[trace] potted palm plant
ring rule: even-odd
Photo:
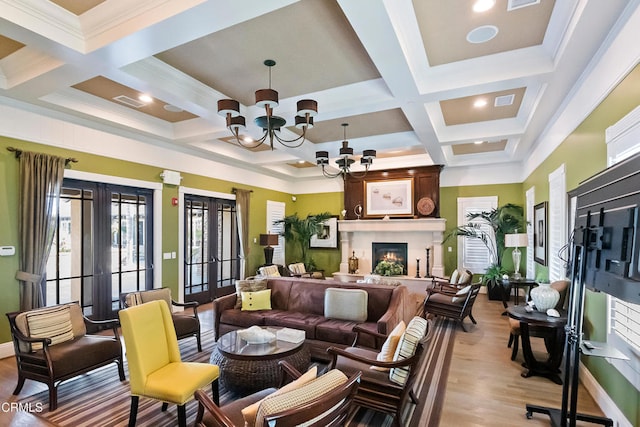
[[[513,204],[506,204],[490,211],[485,211],[478,213],[471,213],[467,215],[468,224],[456,228],[447,234],[444,241],[454,236],[460,236],[480,239],[485,245],[490,253],[491,264],[487,269],[483,277],[483,281],[487,288],[489,299],[502,299],[502,291],[501,283],[503,275],[507,273],[502,264],[502,259],[505,248],[505,235],[524,229],[523,207]],[[486,224],[491,228],[487,232]]]
[[[300,248],[301,257],[307,271],[311,271],[315,270],[315,264],[313,260],[308,254],[308,250],[310,245],[310,241],[312,236],[321,232],[323,223],[333,216],[328,212],[317,214],[310,214],[305,218],[300,218],[297,213],[285,217],[281,220],[275,221],[274,224],[283,224],[283,229],[282,234],[286,241],[295,243]]]

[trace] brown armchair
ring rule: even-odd
[[[6,313],[10,325],[18,371],[18,382],[13,394],[18,396],[27,378],[44,383],[49,387],[49,411],[57,409],[57,387],[63,381],[112,363],[117,363],[120,381],[125,380],[121,342],[119,337],[117,320],[93,321],[83,316],[81,307],[76,303],[70,303],[22,312]],[[112,329],[113,336],[87,334],[87,328],[90,324],[95,327],[107,327]]]
[[[172,312],[172,318],[178,340],[185,338],[192,337],[196,337],[198,351],[202,352],[201,339],[201,329],[197,309],[199,305],[197,302],[180,303],[173,300],[171,294],[171,290],[167,288],[155,289],[121,294],[121,303],[124,308],[155,300],[164,300],[170,309],[172,306],[185,308],[184,312]]]
[[[462,288],[442,286],[442,289],[428,289],[426,298],[424,302],[424,314],[426,317],[428,312],[433,315],[446,317],[454,319],[460,322],[462,329],[466,332],[468,331],[464,324],[464,318],[469,317],[474,325],[477,323],[472,314],[472,308],[481,287],[481,283],[477,283],[468,285]]]
[[[268,426],[293,427],[313,420],[313,426],[342,426],[352,408],[352,401],[359,384],[360,374],[359,372],[348,378],[341,372],[334,370],[315,379],[305,378],[291,365],[283,360],[279,364],[283,372],[283,384],[287,377],[294,378],[293,382],[278,390],[274,388],[263,390],[220,407],[205,393],[199,390],[195,392],[195,397],[199,404],[195,427],[243,427],[252,423],[245,424],[245,416],[255,422],[256,427]],[[251,415],[246,410],[253,405],[255,413]]]
[[[343,349],[331,347],[326,351],[332,356],[331,368],[339,369],[346,374],[361,372],[360,385],[353,400],[356,405],[393,415],[394,426],[401,427],[401,414],[406,403],[411,399],[412,403],[417,404],[418,400],[413,389],[419,366],[423,364],[426,353],[425,348],[432,334],[433,329],[430,321],[416,316],[409,324],[395,342],[400,349],[396,351],[391,347],[391,353],[399,355],[388,361],[381,361],[377,350],[357,346],[357,341],[361,335],[371,335],[381,342],[385,340],[384,348],[395,330],[388,336],[356,326],[352,329],[357,333],[356,342],[354,346]]]

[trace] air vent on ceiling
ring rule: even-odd
[[[508,4],[507,11],[510,11],[533,5],[541,3],[540,2],[540,0],[508,0]]]
[[[119,96],[113,98],[113,99],[118,102],[122,103],[128,106],[135,108],[140,108],[147,104],[137,100],[129,97],[125,95],[121,95]]]
[[[509,95],[498,96],[495,98],[494,105],[495,107],[508,106],[513,104],[515,96],[515,94],[511,94]]]

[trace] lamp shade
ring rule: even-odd
[[[278,245],[278,234],[260,234],[260,244],[261,246],[265,246]]]
[[[526,247],[528,244],[528,237],[526,233],[520,233],[516,234],[505,234],[505,247]]]

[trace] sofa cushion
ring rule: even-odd
[[[265,318],[264,313],[269,313],[270,315],[274,313],[274,311],[244,311],[233,309],[222,311],[220,318],[220,322],[224,324],[237,326],[243,328],[249,327],[254,325],[263,326],[265,325]]]
[[[291,284],[291,290],[289,296],[288,311],[303,312],[324,316],[324,301],[325,289],[330,286],[327,286],[316,284],[307,284],[305,280],[298,279],[298,281]]]
[[[263,425],[265,416],[281,412],[288,409],[297,407],[315,400],[341,385],[345,383],[348,379],[341,371],[334,369],[325,374],[305,384],[300,387],[281,394],[265,398],[260,405],[257,413],[255,426],[259,426]]]
[[[376,360],[384,362],[392,362],[398,345],[401,338],[406,329],[406,324],[402,320],[391,332],[388,336],[376,358]],[[391,369],[376,366],[372,366],[371,369],[374,369],[384,371],[388,371]]]
[[[299,388],[317,377],[317,366],[314,366],[295,380],[287,384],[265,397],[272,397]],[[260,405],[264,399],[262,399],[250,405],[249,405],[241,410],[245,423],[245,427],[253,427],[255,424],[257,413]]]
[[[327,319],[327,320],[317,325],[315,331],[315,339],[338,344],[351,345],[355,339],[356,333],[352,331],[354,326],[355,326],[359,323],[356,322],[332,319]]]
[[[172,317],[177,337],[181,337],[190,334],[195,333],[198,329],[198,321],[195,317],[185,314],[172,314]]]
[[[428,322],[423,318],[416,315],[409,323],[405,331],[402,335],[394,356],[393,361],[399,361],[410,357],[414,355],[419,343],[425,336],[427,332]],[[409,374],[409,367],[399,367],[391,369],[389,376],[389,380],[403,386]]]
[[[74,339],[70,313],[70,309],[68,305],[62,305],[49,308],[34,310],[27,313],[26,318],[30,337],[37,338],[51,338],[51,345],[59,344]],[[34,351],[42,349],[43,343],[32,343],[30,348]]]
[[[348,320],[348,321],[363,322],[367,320],[368,294],[366,290],[359,289],[326,288],[324,298],[324,316],[331,319]]]
[[[265,326],[275,326],[288,327],[294,329],[304,330],[307,339],[315,339],[316,326],[326,321],[326,319],[322,316],[309,313],[286,311],[280,311],[272,315],[271,313],[265,314]]]
[[[265,289],[265,290],[253,292],[242,292],[242,311],[271,310],[271,289]]]
[[[57,378],[73,373],[84,367],[97,365],[121,355],[121,350],[120,343],[116,341],[113,337],[106,336],[86,335],[85,336],[68,341],[55,346],[49,347],[49,353],[51,357],[54,375]],[[42,349],[34,354],[38,355],[43,355]]]
[[[242,306],[242,292],[252,292],[259,291],[267,289],[267,280],[265,279],[248,278],[243,280],[236,280],[235,284],[236,292],[236,303],[235,308],[240,309]]]

